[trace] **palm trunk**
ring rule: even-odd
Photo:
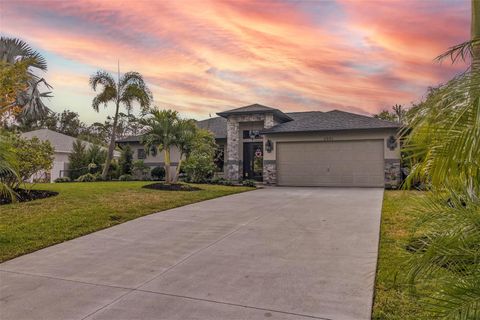
[[[472,0],[472,7],[471,30],[471,40],[480,40],[480,0]],[[472,46],[472,72],[480,72],[480,44],[476,44]]]
[[[170,183],[170,163],[171,165],[170,156],[170,147],[166,147],[165,150],[164,156],[165,166],[165,181],[166,183]]]
[[[119,102],[117,98],[116,104],[116,108],[113,125],[112,129],[112,133],[107,156],[105,163],[105,165],[102,172],[102,177],[104,181],[107,177],[108,172],[111,162],[113,158],[113,154],[115,147],[116,133],[118,120],[119,106]]]
[[[176,173],[174,178],[173,181],[176,182],[178,181],[178,179],[180,172],[182,162],[182,158],[183,156],[184,155],[180,154],[180,158],[178,164],[176,168]]]

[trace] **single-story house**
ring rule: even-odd
[[[317,111],[285,113],[278,109],[256,104],[218,113],[216,117],[197,122],[197,126],[212,131],[219,146],[218,166],[226,178],[235,180],[250,179],[262,181],[266,184],[285,186],[326,186],[349,187],[378,187],[397,188],[401,182],[400,163],[400,145],[397,139],[399,124],[367,116],[336,110],[325,112]],[[120,145],[129,143],[134,151],[134,159],[143,159],[148,166],[163,166],[163,152],[151,152],[147,155],[137,136],[116,141]],[[175,147],[172,151],[172,171],[178,163],[179,154]]]
[[[43,179],[51,182],[60,177],[68,176],[69,162],[69,156],[73,150],[73,143],[79,139],[47,129],[40,129],[23,133],[22,132],[21,137],[29,139],[36,137],[42,141],[49,141],[54,149],[54,159],[52,169],[48,172],[38,172],[32,179]],[[83,141],[82,142],[86,147],[87,150],[93,144],[89,142]],[[114,151],[114,158],[119,158],[120,154],[118,151]],[[103,147],[101,148],[107,150],[107,149]]]

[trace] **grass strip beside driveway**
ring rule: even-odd
[[[211,185],[196,185],[203,190],[190,192],[182,191],[161,191],[141,188],[152,181],[135,181],[133,182],[100,182],[78,183],[37,184],[34,188],[59,192],[58,196],[34,201],[0,206],[0,261],[5,261],[33,251],[137,218],[145,215],[201,201],[246,191],[253,188]]]

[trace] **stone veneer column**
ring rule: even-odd
[[[265,135],[263,141],[264,145],[264,149],[263,172],[263,183],[268,185],[272,184],[276,184],[277,176],[276,164],[276,160],[269,159],[265,159],[266,151],[265,145],[268,140]],[[266,114],[265,116],[264,125],[265,129],[271,128],[276,125],[273,114]],[[275,149],[270,152],[275,153]]]
[[[239,147],[239,124],[234,117],[230,116],[227,120],[227,169],[226,173],[227,179],[238,180],[240,179],[240,170]]]
[[[401,170],[400,159],[385,159],[384,164],[385,184],[385,188],[390,189],[396,189],[400,187],[401,179]]]

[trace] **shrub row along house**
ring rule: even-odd
[[[318,111],[285,113],[278,109],[256,104],[218,113],[218,117],[196,122],[200,128],[207,129],[213,133],[219,147],[217,165],[221,175],[230,180],[253,179],[269,184],[284,186],[327,186],[350,187],[378,187],[397,188],[400,183],[400,148],[397,138],[399,124],[371,117],[335,110],[327,112]],[[163,166],[163,153],[156,150],[146,151],[140,141],[140,136],[132,136],[115,141],[120,148],[128,144],[134,152],[134,158],[141,160],[150,167]],[[176,148],[171,148],[172,174],[179,162],[180,154]]]

